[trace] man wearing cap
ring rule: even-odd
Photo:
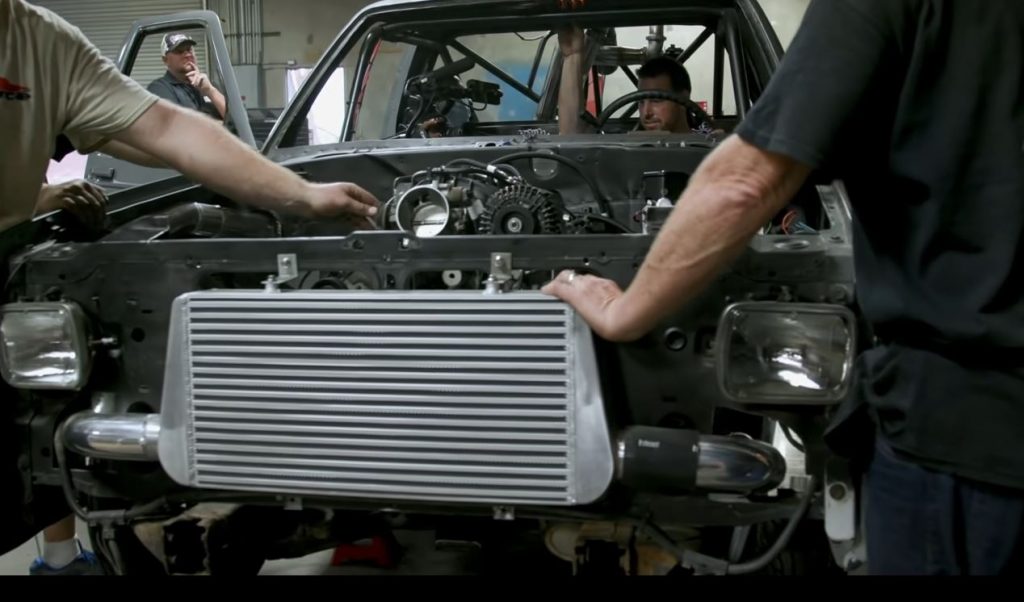
[[[177,105],[203,112],[221,121],[226,115],[226,100],[222,93],[214,87],[207,76],[198,69],[194,49],[197,43],[190,35],[179,33],[171,33],[164,36],[161,47],[163,61],[168,71],[161,77],[150,83],[147,89],[154,94]]]

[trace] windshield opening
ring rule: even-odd
[[[322,86],[306,104],[308,108],[282,147],[300,146],[299,140],[315,146],[344,142],[449,137],[500,136],[536,129],[551,135],[571,133],[643,133],[648,124],[640,113],[644,99],[623,104],[610,114],[601,115],[616,100],[645,86],[638,72],[648,60],[662,55],[683,66],[688,86],[683,94],[673,87],[669,92],[686,100],[687,127],[670,129],[670,133],[723,133],[731,130],[739,120],[734,64],[727,21],[718,13],[688,13],[685,17],[612,26],[576,19],[585,47],[580,75],[580,111],[583,125],[572,132],[560,131],[560,123],[572,104],[561,103],[560,90],[566,76],[558,32],[565,24],[496,31],[492,24],[487,31],[447,28],[441,31],[425,31],[411,25],[391,24],[372,28],[377,35],[367,35],[334,65],[333,85]]]

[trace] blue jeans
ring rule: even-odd
[[[867,476],[866,525],[868,568],[872,575],[985,575],[1008,574],[1024,568],[1024,536],[1024,491],[995,487],[948,474],[933,471],[899,458],[879,434]]]

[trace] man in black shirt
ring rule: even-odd
[[[167,71],[164,75],[150,83],[147,89],[154,94],[175,104],[205,113],[218,120],[223,120],[226,113],[226,98],[211,83],[208,76],[198,69],[194,49],[196,42],[191,36],[179,33],[172,33],[164,36],[162,43],[162,55]]]
[[[1024,493],[1024,280],[1017,271],[1024,263],[1024,6],[1020,0],[959,1],[955,0],[815,0],[773,80],[736,132],[709,155],[695,174],[627,292],[594,276],[561,274],[544,289],[574,305],[601,336],[611,340],[634,340],[706,285],[742,251],[756,231],[786,204],[816,167],[840,176],[847,184],[855,214],[854,245],[858,302],[880,343],[858,358],[856,403],[872,418],[877,435],[867,478],[867,536],[869,569],[875,573],[995,573],[1011,571],[1021,559]],[[852,432],[869,440],[872,432]]]

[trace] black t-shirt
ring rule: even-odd
[[[859,304],[882,344],[862,355],[858,364],[858,401],[867,403],[882,435],[895,449],[927,466],[1002,485],[1024,489],[1024,274],[1015,270],[1024,267],[1024,0],[814,0],[776,75],[736,133],[759,148],[783,154],[845,180],[855,212],[854,250]]]
[[[215,106],[204,98],[202,94],[191,85],[178,81],[168,71],[163,76],[153,81],[147,86],[147,90],[157,96],[180,106],[192,109],[206,114],[218,120],[222,119]]]

